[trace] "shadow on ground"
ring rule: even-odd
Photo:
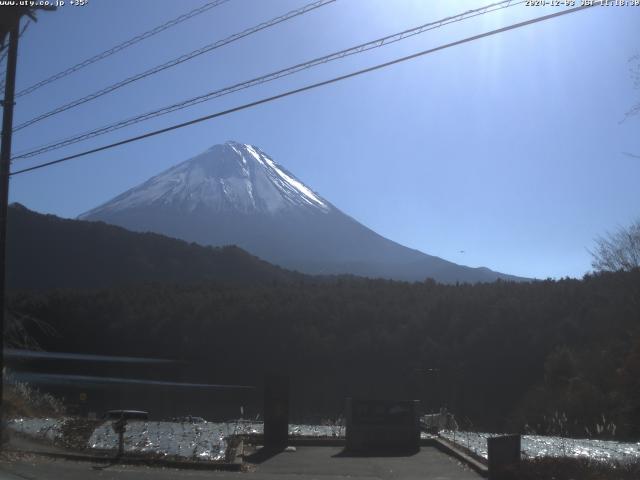
[[[331,457],[336,458],[365,458],[382,457],[380,458],[389,457],[412,457],[419,453],[420,449],[408,450],[378,449],[363,451],[352,451],[345,449]]]
[[[284,452],[284,448],[270,448],[264,447],[243,458],[246,463],[256,464],[260,464],[269,460],[279,454]]]

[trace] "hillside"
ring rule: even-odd
[[[19,204],[13,204],[9,209],[7,251],[7,280],[9,289],[91,288],[127,285],[148,282],[185,283],[204,281],[215,281],[248,284],[294,281],[304,276],[274,266],[251,255],[237,247],[206,247],[152,233],[134,233],[123,228],[102,223],[63,219],[55,216],[36,213]]]

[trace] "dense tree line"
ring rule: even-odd
[[[71,290],[12,294],[11,310],[47,323],[57,329],[57,337],[35,334],[44,349],[93,353],[176,358],[190,362],[191,368],[183,373],[183,380],[258,384],[266,371],[277,370],[291,375],[293,412],[300,415],[340,413],[345,396],[420,398],[428,411],[446,405],[466,425],[486,429],[509,429],[556,433],[626,437],[640,436],[640,269],[625,272],[588,275],[584,279],[517,283],[442,285],[429,280],[418,284],[342,277],[327,281],[304,280],[246,286],[203,283],[189,286],[161,284],[89,291]]]

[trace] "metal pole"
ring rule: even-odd
[[[4,335],[6,304],[5,290],[6,286],[6,237],[9,190],[9,181],[14,103],[15,83],[18,47],[20,16],[16,16],[14,23],[10,28],[8,51],[5,90],[3,104],[3,112],[2,135],[0,147],[0,416],[4,411],[1,406],[3,395],[3,387],[4,361],[3,357],[4,347]],[[4,434],[4,425],[0,423],[0,439]]]
[[[117,457],[120,458],[124,455],[124,429],[123,429],[118,432],[118,450]]]

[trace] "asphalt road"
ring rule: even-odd
[[[406,480],[475,480],[483,478],[455,460],[432,447],[423,447],[419,453],[409,456],[383,457],[353,457],[341,455],[342,447],[300,447],[294,452],[285,452],[272,456],[254,458],[254,463],[250,464],[248,473],[174,469],[116,465],[108,466],[82,462],[49,459],[41,456],[27,456],[0,463],[0,480],[131,480],[172,479],[267,480],[283,479],[292,480],[310,480],[314,479],[331,480]]]

